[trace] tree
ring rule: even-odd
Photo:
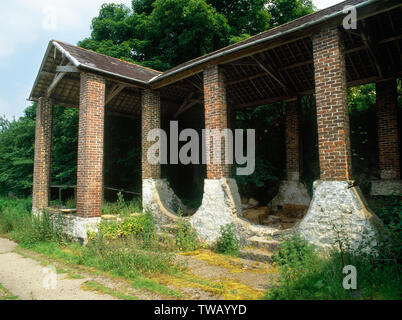
[[[314,12],[315,8],[311,0],[268,0],[268,8],[271,15],[271,23],[272,27],[275,27],[293,20],[303,16]]]
[[[271,16],[266,5],[267,0],[207,0],[215,9],[218,12],[225,16],[231,29],[230,31],[232,40],[247,36],[251,36],[263,31],[269,29]]]

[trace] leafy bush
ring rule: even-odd
[[[305,241],[296,235],[281,242],[279,250],[273,258],[279,269],[280,273],[278,280],[266,294],[266,299],[380,299],[399,299],[402,286],[399,266],[365,254],[332,251],[328,257],[321,256]],[[357,290],[344,290],[343,285],[343,268],[347,265],[354,265],[357,270]]]
[[[216,252],[220,253],[233,256],[237,256],[239,252],[239,241],[236,236],[235,233],[235,227],[233,223],[232,224],[228,224],[223,226],[221,226],[220,232],[220,236],[217,241],[216,248]]]
[[[150,237],[154,237],[155,230],[151,214],[147,213],[148,214],[141,214],[136,216],[130,217],[124,219],[120,222],[103,222],[99,225],[98,232],[99,237],[111,240],[122,238],[132,235],[140,237],[149,239]],[[93,239],[98,235],[90,234],[91,239]]]
[[[198,249],[200,246],[200,244],[196,230],[192,228],[190,222],[181,218],[178,223],[178,228],[176,232],[175,237],[176,246],[178,247],[180,251],[190,251]]]
[[[40,215],[32,215],[31,211],[32,203],[30,199],[26,200],[12,199],[0,199],[0,233],[9,233],[12,238],[18,242],[25,245],[29,245],[36,242],[46,242],[55,241],[59,243],[63,243],[67,240],[63,233],[63,229],[64,225],[60,215],[55,219],[49,213],[45,211]]]
[[[380,253],[382,259],[389,259],[393,260],[400,265],[402,258],[402,197],[398,196],[377,196],[369,201],[370,206],[380,219],[384,222],[387,232],[383,232],[383,243],[381,244]]]
[[[136,198],[129,202],[124,200],[124,198],[121,192],[119,192],[117,201],[115,203],[105,202],[103,203],[102,208],[102,214],[104,215],[108,214],[115,215],[127,216],[133,213],[138,213],[142,212],[142,205],[141,200],[140,198]]]

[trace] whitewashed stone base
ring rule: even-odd
[[[278,193],[272,200],[268,205],[268,207],[274,209],[272,210],[277,210],[287,204],[305,206],[309,207],[311,199],[309,194],[305,185],[299,181],[291,180],[286,180],[281,182]]]
[[[177,221],[178,217],[177,212],[179,208],[183,213],[189,210],[181,201],[170,187],[168,182],[164,179],[142,179],[142,204],[144,212],[147,211],[151,212],[158,225],[168,224],[168,223]]]
[[[200,238],[204,240],[214,241],[219,237],[220,231],[220,227],[227,224],[233,223],[238,213],[241,212],[241,205],[240,196],[237,189],[237,186],[233,179],[224,179],[214,180],[206,179],[204,182],[204,192],[201,206],[194,215],[190,219],[192,225],[197,231]]]
[[[240,241],[244,243],[246,239],[254,235],[265,236],[272,236],[278,232],[278,229],[266,226],[255,225],[240,217],[241,213],[241,202],[235,179],[224,178],[219,180],[212,180],[206,179],[204,182],[204,193],[202,203],[199,209],[190,217],[183,218],[188,220],[196,231],[201,241],[211,244],[215,243],[220,234],[220,228],[224,225],[234,223],[237,235]],[[143,209],[151,212],[155,220],[157,229],[160,230],[164,225],[177,222],[179,217],[168,207],[172,199],[176,198],[181,202],[170,188],[165,180],[155,179],[144,179],[142,188]],[[173,200],[175,204],[178,200]]]
[[[371,182],[371,195],[376,196],[400,195],[402,195],[402,180],[374,180],[372,181]]]
[[[248,238],[255,235],[264,236],[273,236],[279,230],[271,227],[255,225],[246,220],[241,217],[242,211],[241,201],[236,182],[233,178],[223,178],[218,180],[204,180],[204,193],[201,206],[197,211],[190,219],[190,223],[197,232],[200,239],[204,242],[211,244],[215,243],[221,233],[220,232],[222,226],[233,223],[235,226],[236,234],[241,243],[244,244]]]
[[[65,234],[75,240],[77,240],[82,243],[86,243],[88,236],[88,232],[98,232],[98,227],[101,221],[101,217],[96,217],[86,218],[77,216],[73,214],[61,214],[50,213],[51,218],[56,227],[60,228]],[[41,210],[33,209],[33,215],[40,218],[42,215]]]
[[[299,233],[303,237],[323,251],[333,248],[339,248],[339,241],[343,242],[343,248],[353,250],[360,249],[366,252],[370,252],[377,244],[379,232],[383,226],[381,220],[372,212],[368,209],[363,196],[358,187],[351,187],[347,181],[316,181],[314,184],[314,193],[312,201],[306,216],[302,220],[293,230]]]

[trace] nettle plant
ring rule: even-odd
[[[239,250],[240,244],[239,246],[239,241],[235,233],[235,225],[232,223],[220,227],[220,236],[217,241],[216,246],[216,252],[224,254],[234,256],[238,256]]]

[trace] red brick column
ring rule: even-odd
[[[286,120],[285,118],[286,126],[286,160],[287,180],[299,181],[300,175],[300,158],[299,154],[300,148],[300,125],[299,106],[298,99],[286,101]]]
[[[393,79],[376,83],[376,94],[377,116],[378,137],[379,153],[379,163],[381,179],[400,179],[398,136],[397,103],[397,87],[396,80]]]
[[[77,215],[83,217],[99,217],[101,213],[103,190],[103,155],[105,99],[105,81],[103,77],[89,73],[81,73],[79,126],[78,149],[77,178]]]
[[[313,44],[316,102],[318,130],[319,153],[321,180],[349,180],[351,175],[351,160],[349,119],[347,101],[346,72],[343,45],[339,32],[335,27],[328,27],[313,36]]]
[[[148,149],[156,142],[148,142],[147,139],[148,132],[153,129],[161,129],[161,120],[160,97],[159,92],[150,90],[143,90],[142,97],[142,179],[161,179],[161,169],[160,164],[154,165],[149,163],[147,156]]]
[[[49,206],[51,173],[52,155],[53,129],[53,108],[52,101],[47,98],[40,98],[37,105],[36,118],[35,141],[34,167],[33,182],[33,197],[32,201],[33,209],[42,209]]]
[[[205,69],[203,74],[204,82],[204,97],[205,119],[205,130],[214,129],[218,129],[220,130],[228,128],[228,111],[226,97],[225,78],[222,69],[215,65]],[[212,139],[210,139],[209,146],[210,164],[207,163],[207,179],[219,179],[223,177],[228,177],[230,172],[231,166],[224,163],[225,155],[225,145],[222,138],[220,150],[221,160],[221,164],[214,164],[213,161],[214,147]]]

